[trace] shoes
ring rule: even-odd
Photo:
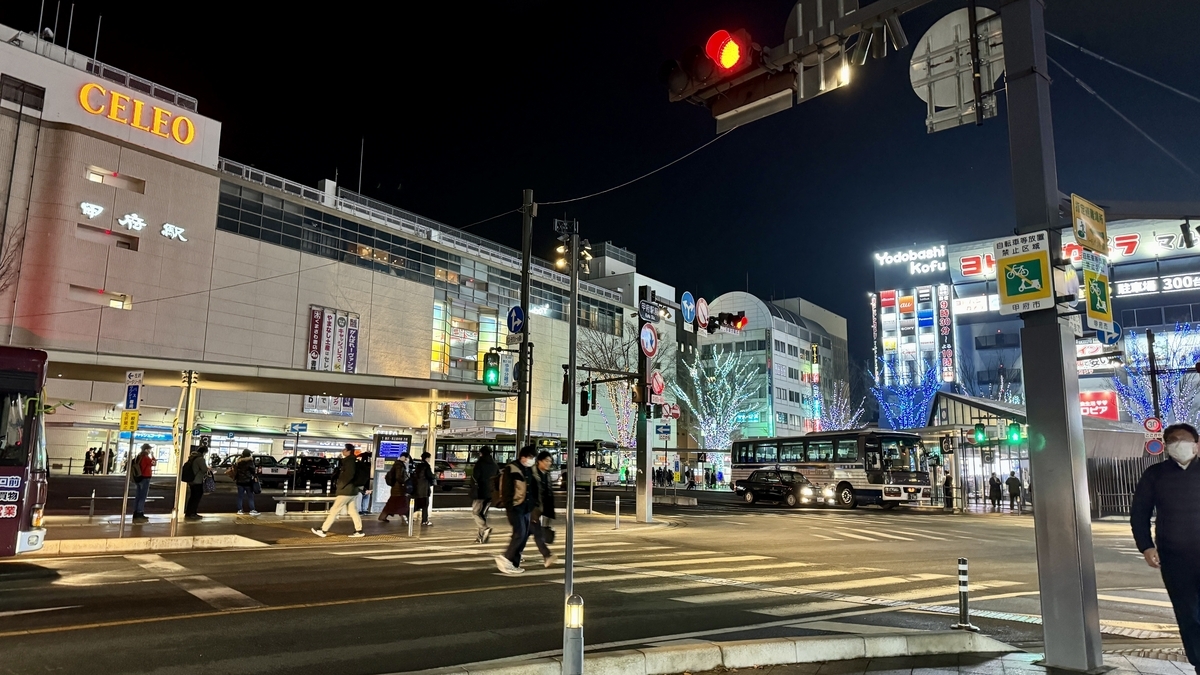
[[[482,531],[480,537],[480,543],[487,543],[494,528],[489,527],[485,527]]]
[[[357,531],[350,535],[349,534],[349,538],[361,538],[365,536],[365,534],[361,531]]]
[[[145,523],[149,522],[149,518],[143,515],[139,514],[135,514],[132,518],[132,523]]]
[[[420,524],[422,524],[422,526],[433,526],[433,523],[428,521],[426,521]]]
[[[408,525],[409,519],[407,515],[402,515],[402,524]]]
[[[377,519],[381,522],[388,522],[389,518],[388,514],[382,513],[381,513]]]
[[[249,513],[250,516],[257,516],[261,513],[255,510],[251,510]]]
[[[497,555],[495,559],[496,564],[500,572],[507,573],[514,568],[511,562],[501,555]]]
[[[236,513],[236,515],[243,516],[241,515],[245,515],[243,511],[242,510],[238,510]]]
[[[311,528],[311,532],[316,535],[320,537],[325,538],[327,535],[323,530],[315,528]]]
[[[190,521],[199,521],[203,520],[203,517],[199,515],[185,515],[185,520]]]
[[[544,558],[544,567],[549,568],[553,566],[557,561],[557,555],[552,554]]]
[[[515,567],[511,569],[504,572],[506,574],[511,575],[515,575],[524,573],[526,569],[519,567]]]

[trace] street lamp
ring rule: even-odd
[[[566,483],[568,487],[565,526],[564,585],[565,603],[562,671],[563,675],[582,675],[584,658],[583,626],[583,600],[573,590],[573,556],[575,485],[576,481],[575,452],[576,408],[578,400],[573,394],[576,389],[578,305],[579,273],[589,273],[590,245],[586,240],[579,240],[577,221],[555,220],[555,229],[559,234],[558,240],[562,243],[555,250],[560,256],[556,262],[558,269],[570,266],[569,323],[569,362],[567,366],[567,386],[565,390],[568,414],[566,454],[568,458]]]

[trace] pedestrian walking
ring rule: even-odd
[[[95,467],[95,448],[89,448],[85,455],[83,473],[86,475],[90,475],[94,473]]]
[[[354,450],[356,475],[355,483],[360,489],[360,495],[355,507],[359,510],[360,515],[368,515],[370,511],[372,490],[371,485],[372,470],[371,453]]]
[[[104,469],[105,465],[105,453],[103,449],[98,449],[95,456],[95,464],[94,473],[103,474],[105,473]]]
[[[538,500],[537,505],[530,513],[530,530],[539,551],[543,557],[544,567],[549,568],[557,561],[557,557],[551,552],[548,545],[553,539],[553,531],[549,526],[548,521],[544,527],[542,522],[556,518],[553,493],[550,481],[550,466],[552,462],[552,455],[547,451],[540,451],[536,457],[533,474],[537,489]]]
[[[359,494],[359,486],[356,481],[357,465],[354,456],[354,444],[346,443],[342,451],[339,472],[336,481],[336,496],[327,516],[321,527],[310,529],[314,534],[320,537],[326,537],[329,529],[341,511],[345,510],[348,514],[356,531],[348,536],[355,538],[364,536],[362,521],[355,502]]]
[[[187,499],[185,507],[185,520],[203,520],[198,513],[198,508],[204,493],[204,484],[210,472],[206,459],[206,449],[202,446],[193,447],[188,460],[182,471],[182,481],[187,487]]]
[[[722,470],[718,470],[717,475],[717,481],[718,485],[723,485],[724,483],[724,479],[723,472]]]
[[[1002,482],[994,471],[989,478],[989,499],[994,510],[999,510],[1000,506]]]
[[[504,554],[496,557],[497,568],[504,574],[519,574],[525,571],[520,566],[522,553],[530,533],[531,512],[537,506],[538,492],[533,473],[537,451],[531,444],[521,449],[517,459],[505,465],[501,470],[499,476],[500,495],[497,500],[498,505],[503,505],[512,530],[510,542]]]
[[[953,509],[954,493],[953,481],[951,474],[947,473],[944,480],[942,487],[944,502],[945,509]]]
[[[144,512],[150,485],[150,480],[156,460],[150,454],[151,448],[150,444],[143,444],[138,455],[131,468],[131,476],[135,483],[135,496],[134,511],[132,521],[136,523],[144,523],[149,521]]]
[[[1010,505],[1010,509],[1016,510],[1020,495],[1021,489],[1021,481],[1016,475],[1016,471],[1010,471],[1010,476],[1005,480],[1005,484],[1008,490]]]
[[[395,461],[385,476],[385,483],[390,486],[389,500],[384,505],[378,518],[381,522],[388,522],[390,515],[401,515],[403,523],[408,523],[409,511],[408,491],[410,454],[405,452]]]
[[[245,515],[247,511],[252,517],[260,514],[255,508],[254,497],[256,490],[262,489],[257,486],[257,468],[249,449],[243,449],[239,457],[230,467],[226,474],[232,477],[237,487],[237,515]],[[247,510],[243,510],[243,501],[248,508]]]
[[[1131,510],[1131,526],[1136,545],[1150,567],[1159,569],[1174,611],[1187,658],[1200,675],[1200,516],[1200,463],[1197,459],[1197,448],[1200,438],[1196,428],[1186,423],[1169,425],[1164,431],[1164,439],[1169,459],[1152,465],[1145,470],[1137,485]],[[1155,514],[1155,538],[1151,538],[1150,520]]]
[[[426,452],[421,454],[421,459],[412,470],[412,481],[415,500],[415,507],[422,516],[421,525],[426,526],[432,526],[429,516],[429,498],[436,484],[436,480],[429,463],[430,454]],[[418,514],[414,513],[414,517]]]
[[[482,446],[479,451],[480,455],[472,468],[472,480],[470,488],[470,496],[472,500],[472,516],[477,527],[476,543],[487,543],[493,528],[487,526],[487,516],[491,503],[493,478],[499,473],[499,468],[494,460],[491,446]],[[549,482],[548,473],[545,481]]]

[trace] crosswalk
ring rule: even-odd
[[[1007,532],[989,533],[982,537],[979,532],[943,526],[940,522],[936,528],[913,526],[910,520],[899,519],[893,514],[881,514],[845,513],[834,511],[820,512],[771,513],[761,512],[754,514],[755,519],[772,519],[783,520],[801,528],[807,527],[810,531],[805,535],[824,541],[866,542],[881,543],[942,541],[947,542],[964,540],[982,543],[990,543],[1010,541],[1032,541],[1032,531],[1022,524],[1016,524]],[[710,513],[706,514],[689,514],[688,520],[710,521],[737,524],[746,514],[728,513]]]

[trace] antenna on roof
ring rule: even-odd
[[[98,49],[98,45],[99,41],[101,24],[102,20],[102,14],[98,18],[96,31],[95,46],[94,48],[93,61],[97,61]]]
[[[69,44],[73,25],[73,21],[74,3],[72,3],[69,16],[68,31],[65,47],[64,58],[64,62],[65,64],[67,59],[67,55],[69,52]]]
[[[44,10],[45,0],[42,0],[39,12],[39,20],[37,29],[35,31],[35,53],[39,53],[43,19],[44,17]]]
[[[50,38],[53,44],[56,39],[57,32],[58,22],[61,6],[61,0],[56,3],[54,26]]]

